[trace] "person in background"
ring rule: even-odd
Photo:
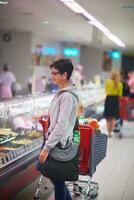
[[[75,85],[76,83],[78,87],[79,85],[80,87],[81,83],[83,83],[82,81],[83,75],[82,74],[83,66],[82,65],[78,65],[75,69],[72,76],[72,80]]]
[[[121,71],[120,74],[121,82],[123,86],[122,95],[122,96],[126,96],[124,97],[129,96],[130,91],[128,90],[130,90],[129,87],[129,86],[127,82],[127,78],[124,71]]]
[[[127,82],[127,76],[125,72],[124,71],[120,71],[120,77],[122,85],[122,96],[124,97],[128,97],[129,95],[129,86]],[[120,118],[116,120],[116,123],[114,128],[114,132],[118,133],[119,135],[120,140],[122,137],[122,133],[121,128],[123,125],[123,120],[120,116]]]
[[[129,96],[130,98],[134,98],[134,71],[130,71],[129,73],[128,71],[128,82],[130,93],[129,91]]]
[[[105,83],[105,87],[106,97],[104,107],[104,117],[106,118],[107,126],[108,133],[109,137],[112,137],[112,132],[115,126],[116,120],[117,119],[119,118],[119,102],[118,97],[121,96],[122,96],[122,91],[123,87],[121,82],[120,79],[120,73],[117,71],[112,71],[110,79],[107,79]]]
[[[70,59],[59,59],[50,65],[52,79],[53,83],[57,85],[59,89],[55,95],[55,96],[51,103],[49,110],[50,124],[47,133],[48,137],[39,155],[39,160],[42,164],[43,163],[45,162],[48,156],[50,151],[56,144],[60,142],[63,148],[66,145],[67,141],[73,138],[73,130],[74,128],[77,115],[78,101],[76,93],[76,87],[71,83],[70,78],[73,71],[74,67]],[[68,189],[64,181],[55,180],[57,181],[53,181],[55,188],[55,200],[72,200],[72,198]]]
[[[45,92],[47,83],[46,82],[46,77],[45,76],[41,76],[37,78],[35,82],[36,93],[40,93],[38,94],[43,93]]]
[[[33,79],[31,75],[28,79],[27,85],[28,93],[32,94],[32,81]]]
[[[58,85],[54,84],[51,78],[49,78],[48,81],[46,88],[47,91],[51,93],[55,93],[59,88],[58,89]]]
[[[16,81],[15,75],[10,71],[10,66],[8,64],[4,64],[3,67],[3,72],[0,73],[0,98],[2,99],[7,98],[11,98],[13,96],[12,89],[13,88]]]

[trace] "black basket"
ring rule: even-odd
[[[91,143],[90,148],[91,146],[90,153],[91,151],[90,159],[90,163],[89,176],[90,174],[91,178],[96,170],[97,165],[106,157],[107,146],[107,142],[108,138],[107,135],[103,134],[99,132],[95,133],[91,140]]]

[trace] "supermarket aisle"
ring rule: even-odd
[[[93,179],[99,183],[100,187],[99,195],[98,200],[134,200],[134,155],[133,157],[134,151],[134,133],[132,133],[132,128],[131,131],[125,132],[127,129],[124,130],[124,135],[123,139],[119,139],[116,137],[109,139],[108,144],[108,148],[107,157],[98,167],[96,172],[94,175]],[[130,126],[129,129],[130,131]]]
[[[134,146],[134,131],[132,130],[134,126],[134,123],[130,123],[126,122],[123,129],[124,134],[123,139],[118,139],[118,137],[114,136],[115,137],[109,139],[108,142],[108,150],[106,159],[97,167],[97,170],[93,177],[93,180],[99,183],[100,188],[99,193],[98,200],[134,200]],[[36,182],[29,186],[23,191],[19,194],[12,200],[32,200],[32,197],[34,193],[36,187],[37,181]],[[47,194],[43,195],[42,194],[41,200],[53,200],[53,195],[45,193]]]

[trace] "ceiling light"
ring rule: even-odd
[[[60,0],[60,1],[74,12],[84,16],[85,20],[87,20],[89,24],[91,24],[95,26],[101,31],[111,40],[119,46],[124,48],[125,46],[125,45],[118,37],[111,33],[109,29],[107,28],[101,23],[93,16],[89,13],[74,0]]]
[[[80,13],[84,12],[84,10],[79,4],[74,1],[63,1],[63,5],[64,4],[68,7],[73,11],[76,13]]]
[[[5,5],[6,5],[10,2],[6,1],[0,1],[0,4]]]
[[[85,11],[81,14],[83,15],[89,20],[94,21],[92,20],[96,20],[96,18],[94,17],[86,11]]]
[[[107,37],[115,43],[119,45],[117,46],[123,47],[121,48],[125,48],[125,44],[116,36],[110,32],[107,36],[106,34]]]
[[[95,26],[104,33],[106,34],[110,33],[110,30],[108,29],[102,24],[96,20],[95,21],[91,21],[87,22]]]
[[[92,24],[93,25],[103,32],[107,37],[119,46],[124,48],[125,46],[125,45],[118,37],[111,33],[109,29],[107,29],[104,25],[97,21],[89,21],[88,23]]]
[[[45,25],[50,24],[48,23],[50,22],[46,21],[41,22]]]
[[[74,0],[59,0],[62,2],[74,2]]]

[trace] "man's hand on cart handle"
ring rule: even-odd
[[[46,160],[48,156],[49,152],[46,150],[42,149],[42,150],[39,155],[39,161],[40,163],[44,163]]]

